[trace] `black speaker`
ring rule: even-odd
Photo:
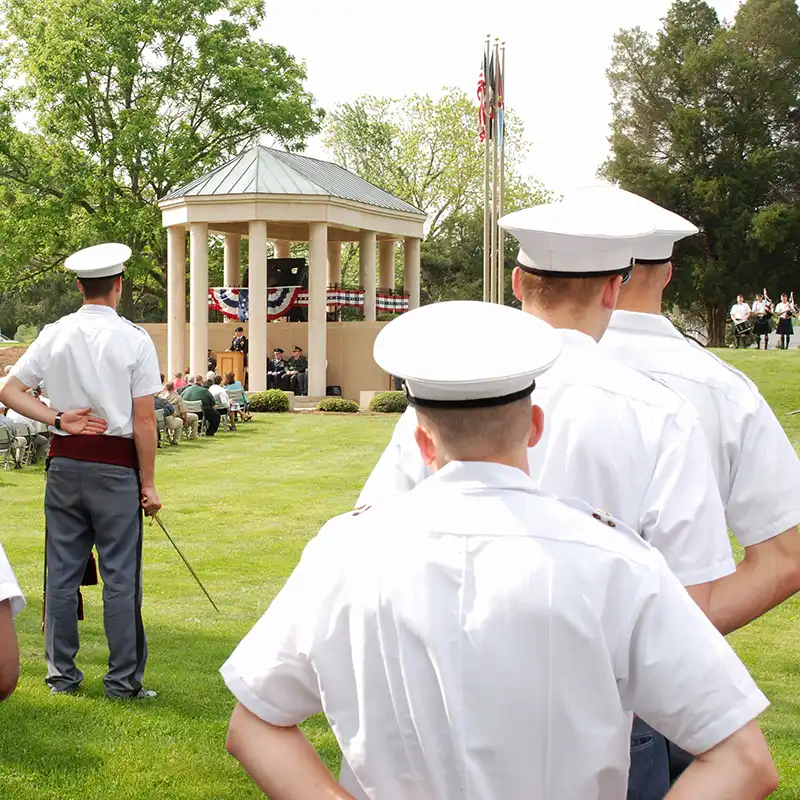
[[[343,395],[342,394],[341,387],[337,385],[326,386],[326,396],[335,396],[339,397]]]

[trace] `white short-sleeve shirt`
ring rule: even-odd
[[[539,444],[528,452],[532,478],[545,490],[561,497],[577,497],[625,522],[662,553],[672,570],[686,586],[712,581],[734,572],[735,568],[722,507],[703,431],[692,408],[671,389],[606,355],[590,337],[577,331],[563,330],[563,352],[554,366],[539,378],[531,399],[545,411],[545,432]],[[357,505],[374,504],[388,494],[408,491],[429,475],[414,439],[416,413],[410,408],[400,419],[391,440],[362,491]]]
[[[616,523],[578,501],[563,502],[540,491],[522,471],[502,465],[451,463],[410,492],[379,506],[332,520],[307,547],[301,562],[278,597],[220,670],[229,688],[244,706],[270,724],[289,727],[323,710],[343,751],[342,786],[358,799],[528,797],[569,800],[625,797],[628,776],[630,725],[633,711],[693,754],[709,750],[757,716],[768,704],[739,660],[669,571],[661,556],[621,523]]]
[[[738,322],[743,321],[747,318],[751,311],[750,306],[746,303],[737,304],[732,305],[730,315],[734,321]]]
[[[12,617],[16,616],[24,609],[26,602],[6,555],[2,545],[0,545],[0,602],[9,601],[11,610]]]
[[[53,409],[64,411],[90,407],[92,414],[108,422],[107,435],[131,438],[133,434],[133,400],[148,395],[155,395],[162,389],[156,352],[152,341],[145,331],[122,317],[109,307],[90,304],[46,327],[13,368],[12,374],[28,387],[34,387],[43,381]]]
[[[212,384],[209,390],[216,402],[217,407],[226,408],[230,407],[230,400],[225,389],[221,385]]]
[[[740,372],[698,345],[685,339],[669,320],[663,316],[616,310],[600,348],[628,364],[648,371],[671,386],[693,405],[704,429],[728,525],[742,545],[751,546],[771,538],[800,523],[800,461],[778,420],[753,382]]]

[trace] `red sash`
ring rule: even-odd
[[[108,464],[127,467],[138,470],[139,466],[137,453],[134,440],[130,438],[104,435],[58,435],[54,434],[51,438],[49,457],[63,457],[83,461]]]

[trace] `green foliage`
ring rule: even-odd
[[[291,150],[302,149],[306,139],[319,131],[322,115],[304,87],[305,68],[282,47],[262,42],[255,35],[264,18],[264,5],[257,0],[212,0],[199,4],[183,0],[0,0],[0,238],[0,286],[3,296],[44,276],[75,249],[104,240],[124,240],[134,251],[121,312],[138,318],[161,318],[164,292],[165,236],[157,203],[174,189],[225,160],[266,134]]]
[[[273,389],[261,392],[248,393],[248,402],[250,411],[255,412],[277,412],[275,413],[288,412],[290,409],[290,404],[288,396],[285,392],[277,389]]]
[[[348,413],[359,413],[359,405],[354,401],[341,397],[326,397],[317,403],[316,410],[325,412]]]
[[[699,306],[705,313],[714,345],[723,341],[728,308],[737,292],[752,293],[767,285],[773,295],[792,287],[800,261],[800,114],[796,100],[800,94],[800,14],[794,0],[749,0],[741,5],[732,25],[723,25],[710,5],[702,0],[676,0],[656,37],[637,29],[618,33],[609,78],[613,94],[612,155],[603,170],[608,178],[693,220],[703,232],[678,246],[676,274],[668,298],[686,307]]]
[[[376,394],[370,402],[369,409],[371,412],[382,413],[400,413],[404,412],[408,404],[407,398],[404,392],[400,391],[388,391]]]
[[[13,339],[19,342],[26,343],[33,342],[39,334],[39,329],[35,325],[27,324],[21,324],[16,330]]]

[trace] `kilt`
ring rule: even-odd
[[[754,333],[756,336],[765,335],[769,335],[771,331],[770,317],[756,317],[754,321]]]
[[[793,336],[793,326],[791,318],[780,318],[778,322],[776,333],[779,335]]]

